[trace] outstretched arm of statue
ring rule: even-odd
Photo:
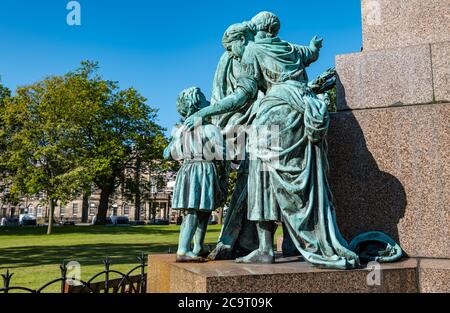
[[[321,47],[322,49],[323,39],[320,39],[316,36],[314,36],[311,41],[309,46],[302,46],[296,45],[297,49],[302,53],[303,57],[303,62],[305,66],[308,66],[318,60]]]
[[[194,114],[187,118],[184,124],[188,129],[192,129],[198,123],[203,122],[204,119],[214,116],[230,112],[234,112],[240,109],[250,100],[256,95],[258,90],[256,82],[252,77],[244,77],[238,78],[237,88],[234,93],[233,93],[219,101],[216,105],[206,107]]]

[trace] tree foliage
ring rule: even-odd
[[[63,203],[95,186],[101,190],[101,200],[97,219],[100,223],[105,222],[109,199],[124,176],[126,170],[138,160],[145,162],[160,158],[165,141],[162,128],[156,123],[157,111],[146,104],[146,99],[133,88],[121,90],[116,82],[105,80],[98,74],[98,63],[84,61],[79,69],[62,76],[51,76],[31,85],[19,88],[13,97],[9,97],[9,93],[0,88],[0,112],[2,148],[1,153],[1,165],[8,170],[8,174],[11,179],[11,194],[17,196],[23,194],[33,195],[43,191],[50,206],[49,233],[51,233],[54,208],[57,202]]]
[[[3,151],[1,160],[8,173],[11,181],[10,194],[16,197],[22,194],[34,195],[43,191],[50,205],[48,233],[51,233],[54,207],[58,201],[65,203],[77,193],[85,180],[89,178],[89,169],[81,161],[80,157],[83,153],[81,142],[83,141],[83,131],[89,124],[96,112],[95,97],[86,86],[86,82],[81,77],[74,75],[48,77],[32,85],[19,88],[16,95],[5,100],[1,112],[3,140],[5,147]]]
[[[97,215],[97,224],[105,224],[106,216],[110,198],[118,186],[125,183],[129,176],[126,174],[141,173],[143,163],[150,170],[161,162],[162,149],[167,144],[163,132],[163,128],[157,124],[157,110],[151,107],[146,103],[147,99],[133,88],[121,90],[116,82],[102,81],[96,74],[97,68],[96,64],[86,63],[80,71],[89,77],[94,77],[108,86],[108,90],[104,98],[99,99],[99,112],[96,116],[96,120],[86,130],[86,136],[87,140],[85,148],[85,163],[90,165],[90,172],[93,177],[93,181],[100,190],[100,202]],[[140,175],[134,175],[137,179],[136,185],[128,184],[129,190],[135,193],[135,197],[140,197]]]

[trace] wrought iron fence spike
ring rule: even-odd
[[[140,262],[141,266],[145,266],[146,262],[146,259],[143,253],[142,253],[140,257],[138,257],[138,261]]]
[[[3,279],[3,284],[5,289],[5,293],[9,292],[8,291],[9,286],[11,278],[14,274],[12,273],[10,273],[9,269],[7,269],[5,274],[1,274],[1,275]]]
[[[138,262],[145,265],[146,259],[145,255],[143,254],[145,253],[141,253],[141,255],[137,258]]]
[[[108,256],[106,256],[103,261],[104,266],[106,271],[108,271],[112,262],[111,258]]]
[[[10,273],[9,269],[7,269],[5,274],[0,275],[5,279],[10,280],[11,278],[14,274],[15,273]]]
[[[67,271],[67,265],[65,261],[66,260],[63,260],[60,266],[61,273],[63,273]]]

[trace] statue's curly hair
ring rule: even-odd
[[[191,87],[184,90],[178,95],[177,100],[177,110],[182,117],[186,118],[193,114],[199,110],[203,94],[199,87]]]
[[[253,26],[254,30],[255,33],[259,31],[264,31],[266,32],[273,37],[277,36],[280,29],[281,25],[280,19],[273,13],[266,11],[264,11],[259,13],[251,19],[251,23],[255,26]]]
[[[248,22],[245,22],[241,23],[237,23],[232,25],[228,27],[224,34],[222,38],[222,43],[224,47],[225,47],[232,42],[236,40],[240,40],[243,37],[248,39],[249,40],[253,38],[254,34],[252,27],[252,24]]]

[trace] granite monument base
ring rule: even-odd
[[[147,292],[152,293],[351,293],[355,292],[364,293],[405,293],[428,292],[450,292],[450,262],[446,260],[405,259],[397,263],[381,264],[379,277],[372,269],[364,268],[354,270],[333,270],[316,268],[296,258],[277,258],[277,262],[272,265],[249,264],[249,265],[238,264],[231,261],[217,261],[200,264],[190,263],[176,263],[174,254],[149,255]]]

